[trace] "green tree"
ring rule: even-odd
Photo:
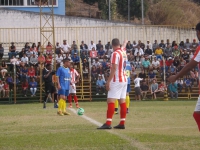
[[[141,0],[130,0],[130,18],[133,19],[137,18],[140,19],[142,15],[141,8]],[[119,14],[120,14],[124,17],[127,18],[128,16],[128,0],[116,0],[118,10],[117,10]],[[144,15],[146,14],[147,8],[147,0],[144,0]]]
[[[83,0],[83,2],[88,3],[86,4],[92,5],[97,2],[99,1],[97,0]]]

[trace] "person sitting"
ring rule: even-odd
[[[164,56],[166,60],[168,57],[172,57],[173,56],[172,53],[172,47],[171,49],[170,45],[166,45],[168,46],[164,49]]]
[[[145,100],[146,98],[147,92],[149,91],[149,87],[145,81],[143,81],[140,87],[141,88],[141,92],[142,100]]]
[[[154,70],[151,70],[148,75],[148,80],[150,84],[153,80],[156,80],[156,74],[152,71]]]
[[[7,73],[7,66],[5,62],[6,61],[2,61],[1,68],[0,66],[1,71],[1,75],[3,79],[4,78],[6,73]]]
[[[101,75],[99,75],[99,77],[97,81],[96,82],[96,87],[97,85],[96,90],[96,95],[99,95],[100,91],[101,89],[102,91],[104,96],[105,94],[106,96],[105,91],[105,84],[106,84],[105,80],[103,80]]]
[[[170,67],[169,66],[170,75],[175,75],[176,73],[176,68],[172,63]]]
[[[153,70],[157,70],[159,73],[160,67],[160,63],[156,58],[155,56],[154,59],[152,62],[152,66]]]
[[[30,58],[33,54],[33,50],[32,52],[30,49],[25,53],[28,58],[29,61],[30,59]]]
[[[143,69],[145,73],[145,69],[148,73],[150,68],[150,63],[147,57],[145,57],[145,59],[142,63]]]
[[[101,75],[103,79],[104,81],[105,79],[104,73],[105,71],[103,68],[101,64],[100,64],[97,69],[97,74]]]
[[[174,97],[175,94],[175,99],[179,98],[178,97],[178,88],[177,83],[170,83],[168,87],[171,98],[172,100]]]
[[[34,52],[33,54],[30,58],[30,60],[29,64],[32,66],[36,67],[38,64],[38,59],[35,54]]]
[[[51,54],[49,53],[46,57],[46,64],[52,64],[52,59],[53,59]]]
[[[129,55],[132,51],[133,47],[130,41],[129,40],[126,46],[126,53],[129,53]]]
[[[185,68],[186,62],[183,58],[181,58],[179,70],[181,70],[184,66]]]
[[[74,64],[75,65],[79,66],[80,60],[79,56],[77,56],[77,53],[74,53],[74,54],[71,58]]]
[[[153,53],[152,49],[149,48],[149,45],[147,45],[147,49],[145,51],[145,55],[149,57],[148,58],[152,60],[151,58]]]
[[[153,79],[153,82],[150,87],[151,94],[153,99],[158,99],[156,98],[156,94],[158,91],[158,84],[157,84],[155,79]]]
[[[82,63],[83,62],[85,58],[87,61],[88,63],[89,58],[88,57],[88,53],[87,55],[86,51],[82,51],[81,56]]]
[[[36,76],[35,71],[35,70],[33,66],[32,65],[28,71],[28,81],[29,81],[33,78],[35,78],[35,74]]]
[[[58,54],[57,58],[56,56],[56,68],[59,68],[60,67],[63,60],[63,58],[61,54]]]
[[[155,51],[156,58],[162,60],[162,57],[163,51],[160,47],[159,45]]]
[[[21,68],[21,72],[20,77],[21,75],[21,80],[23,81],[27,79],[28,79],[28,70],[26,66],[25,66]]]
[[[139,53],[138,51],[136,58],[135,56],[135,61],[133,62],[135,67],[136,68],[140,68],[142,63],[141,62],[141,56],[140,58]]]
[[[25,97],[27,97],[27,92],[28,88],[29,84],[28,86],[28,81],[26,79],[22,84],[22,92]]]
[[[55,52],[58,56],[58,54],[62,54],[61,47],[61,46],[58,41],[57,43],[56,41]]]
[[[97,57],[93,63],[91,64],[96,66],[94,67],[98,67],[100,64],[99,59]]]
[[[83,67],[83,77],[84,79],[88,79],[89,70],[88,67],[84,66]]]
[[[88,53],[88,46],[83,42],[85,41],[82,41],[80,47],[81,54],[83,52]]]
[[[51,43],[49,41],[48,44],[46,47],[46,53],[47,55],[52,54],[52,48],[53,50]]]
[[[2,59],[4,54],[4,47],[3,49],[2,44],[0,44],[0,59]]]
[[[13,90],[14,82],[13,84],[13,79],[10,74],[8,74],[6,80],[5,80],[9,85],[10,90]]]
[[[93,62],[93,58],[94,60],[97,56],[97,52],[94,47],[93,47],[91,51],[90,52],[91,62]]]
[[[31,97],[35,96],[37,89],[37,83],[33,77],[31,82],[29,82],[29,83],[31,94],[32,94]]]
[[[173,51],[172,49],[173,52],[172,53],[173,57],[179,57],[180,55],[180,49],[179,51],[178,46],[174,46]]]
[[[76,46],[73,47],[76,49],[72,49],[71,52],[71,56],[74,56],[75,52],[79,57],[79,51],[78,51]]]
[[[12,42],[10,47],[9,48],[9,52],[8,55],[10,60],[14,55],[16,58],[17,53],[16,52],[16,45],[15,47],[14,42]]]
[[[1,97],[5,97],[5,92],[4,85],[2,81],[0,81],[0,93]]]
[[[136,57],[139,52],[139,54],[140,58],[143,54],[144,55],[143,49],[138,45],[136,49],[135,47],[134,56]]]
[[[21,61],[24,65],[28,66],[29,60],[27,56],[25,55],[27,54],[23,54],[23,58],[22,56]]]
[[[192,91],[192,82],[190,76],[186,76],[185,80],[184,78],[185,88],[185,92],[193,92]],[[190,91],[189,90],[190,88]]]
[[[97,77],[97,70],[95,65],[93,65],[91,71],[91,77],[92,77],[91,81],[94,82],[96,81]]]
[[[107,59],[105,58],[104,57],[102,64],[103,69],[106,70],[108,69],[107,63]]]
[[[103,59],[105,56],[105,50],[104,52],[103,48],[102,46],[98,52],[98,57],[99,59]]]
[[[9,97],[10,87],[9,89],[9,84],[7,82],[3,82],[4,86],[5,93],[5,97]]]
[[[163,81],[159,84],[158,89],[159,94],[162,94],[163,97],[166,90],[167,92],[167,87],[165,85]]]
[[[186,61],[187,64],[189,61],[189,54],[188,54],[186,49],[184,49],[184,52],[181,57]]]
[[[140,74],[139,72],[139,78],[142,78],[144,82],[146,79],[146,72],[145,74],[144,70],[141,70]]]
[[[180,79],[177,80],[178,92],[181,93],[183,88],[183,84],[184,84],[182,79],[178,78]]]

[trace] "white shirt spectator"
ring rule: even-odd
[[[31,56],[30,61],[31,64],[37,64],[38,63],[38,59],[35,55],[35,57]],[[22,58],[23,58],[23,57],[22,56]]]
[[[29,61],[27,56],[21,58],[21,62],[28,64],[28,60]]]
[[[146,49],[147,47],[148,45],[150,50],[151,48],[152,50],[152,44],[150,42],[146,44]]]
[[[93,62],[92,66],[95,65],[95,67],[100,66],[100,62],[95,62],[97,61]]]
[[[134,81],[135,87],[140,87],[140,81],[144,80],[141,78],[136,78]]]
[[[15,58],[11,59],[10,60],[11,64],[14,64],[12,65],[17,64],[15,63],[19,60]]]
[[[109,49],[107,55],[108,58],[110,58],[112,53],[113,53],[113,49]]]
[[[59,63],[61,63],[63,59],[63,57],[61,56],[57,56],[56,58],[56,62]]]
[[[4,90],[4,84],[0,83],[0,91]]]
[[[89,50],[92,50],[93,46],[94,47],[96,51],[96,44],[95,43],[91,44],[91,42],[88,47]]]
[[[138,48],[136,48],[134,54],[134,56],[137,56],[138,51],[139,52],[139,56],[144,55],[144,53],[142,49],[140,47],[139,51]]]
[[[70,48],[69,44],[65,44],[64,46],[64,43],[61,47],[64,52],[65,53],[69,52],[69,48]]]
[[[152,65],[156,67],[160,66],[160,62],[157,60],[156,61],[152,61]]]

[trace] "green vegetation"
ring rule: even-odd
[[[196,101],[144,101],[140,102],[131,102],[130,113],[127,115],[126,130],[116,130],[102,131],[96,130],[97,126],[68,110],[72,114],[69,116],[57,116],[56,111],[51,104],[47,104],[47,109],[42,109],[42,104],[29,104],[7,105],[0,105],[0,150],[17,150],[30,149],[34,150],[47,149],[49,150],[54,149],[81,150],[132,150],[136,149],[173,150],[196,150],[200,149],[199,140],[199,133],[195,122],[192,115]],[[106,102],[83,102],[79,105],[85,109],[85,115],[99,122],[103,123],[105,120],[106,106]],[[118,124],[119,119],[119,115],[115,115],[113,119],[113,125]]]

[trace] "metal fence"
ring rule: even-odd
[[[79,45],[82,40],[88,45],[92,39],[96,44],[100,39],[104,45],[113,38],[119,38],[122,42],[125,38],[131,41],[135,40],[136,42],[140,40],[145,43],[148,39],[152,44],[156,38],[160,43],[160,39],[166,41],[167,38],[171,42],[175,40],[178,44],[180,41],[184,41],[188,38],[191,42],[196,36],[195,31],[192,27],[160,26],[134,26],[115,26],[93,27],[55,27],[55,40],[61,43],[64,38],[68,41],[68,44],[72,44],[72,41],[76,41]],[[10,42],[15,42],[18,49],[24,47],[25,42],[33,42],[37,43],[40,39],[40,28],[0,28],[0,43],[4,43],[4,47],[10,46]]]

